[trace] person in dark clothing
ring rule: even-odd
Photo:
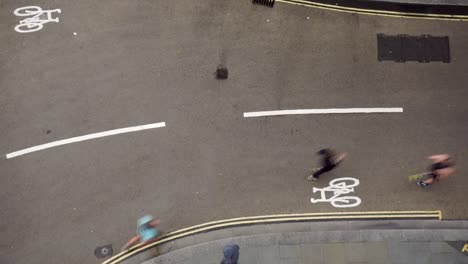
[[[333,169],[345,158],[347,154],[345,153],[337,153],[333,150],[326,148],[328,149],[323,149],[317,152],[317,154],[321,156],[321,159],[322,167],[314,169],[314,171],[313,175],[308,176],[308,180],[314,181],[318,180],[320,175]]]
[[[239,246],[236,244],[228,244],[230,245],[226,245],[223,250],[223,258],[220,263],[221,264],[238,264],[239,254]]]
[[[430,169],[429,178],[424,180],[420,180],[417,184],[418,186],[425,187],[429,186],[438,181],[442,179],[445,179],[455,172],[455,162],[453,158],[447,154],[441,154],[439,155],[433,155],[428,157],[432,162]]]

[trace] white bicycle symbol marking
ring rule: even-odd
[[[313,188],[313,193],[320,192],[322,197],[319,199],[310,198],[312,203],[325,202],[329,202],[335,207],[339,208],[354,207],[358,206],[361,202],[361,198],[354,196],[340,196],[346,194],[353,193],[356,186],[359,185],[359,180],[354,178],[348,177],[343,177],[345,178],[340,178],[330,181],[329,186],[324,188]],[[326,195],[327,192],[332,192],[333,194],[331,197],[327,198]],[[349,183],[349,185],[346,184]]]
[[[21,20],[17,26],[15,26],[15,31],[22,33],[28,33],[37,31],[42,29],[44,24],[50,22],[59,22],[59,18],[52,18],[52,13],[56,12],[61,14],[61,9],[47,10],[43,10],[37,6],[24,6],[26,7],[17,8],[14,12],[15,15],[20,17],[27,16],[31,16],[31,17]]]

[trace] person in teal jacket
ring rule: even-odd
[[[126,250],[134,244],[143,243],[142,245],[150,243],[155,241],[159,239],[160,231],[156,227],[160,222],[160,218],[156,219],[150,215],[146,215],[137,220],[137,235],[131,238],[122,248],[122,250]]]

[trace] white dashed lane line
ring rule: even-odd
[[[340,108],[318,109],[306,109],[284,110],[265,111],[251,112],[244,112],[244,118],[251,117],[275,116],[282,115],[293,115],[316,114],[350,114],[373,113],[403,113],[403,108],[396,107],[394,108]]]
[[[79,142],[99,138],[121,134],[157,128],[164,127],[166,126],[165,122],[158,122],[160,123],[155,123],[137,126],[123,128],[85,135],[56,141],[24,149],[7,154],[6,153],[6,158],[9,159],[23,155],[42,150],[59,146]]]

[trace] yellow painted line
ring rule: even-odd
[[[441,211],[366,211],[362,212],[337,212],[331,213],[327,212],[321,213],[313,213],[291,214],[285,214],[269,215],[255,216],[234,218],[214,221],[192,226],[167,233],[165,236],[167,236],[193,229],[209,225],[213,225],[216,224],[236,221],[243,220],[247,220],[268,218],[289,217],[311,216],[334,215],[377,215],[400,214],[439,214]]]
[[[143,246],[139,244],[127,250],[122,252],[103,262],[102,264],[116,264],[147,249],[176,239],[187,236],[220,228],[227,227],[265,223],[286,222],[314,220],[321,220],[366,219],[373,219],[377,218],[382,219],[407,218],[417,218],[421,219],[428,218],[435,218],[442,219],[442,213],[439,209],[432,211],[384,211],[362,212],[348,212],[326,213],[285,214],[244,217],[235,218],[215,221],[193,226],[168,233],[162,236],[160,240],[154,242]]]
[[[449,18],[468,18],[468,15],[459,15],[441,14],[419,13],[405,12],[391,11],[383,10],[367,9],[357,8],[342,6],[326,4],[307,1],[301,0],[276,0],[276,1],[285,3],[296,2],[308,5],[326,7],[332,9],[338,9],[358,12],[362,12],[380,14],[389,14],[403,16],[407,15],[416,16],[440,17]]]
[[[468,15],[461,15],[439,14],[414,13],[408,12],[387,11],[383,10],[378,10],[358,8],[349,7],[317,3],[299,0],[276,0],[277,2],[296,5],[309,7],[326,10],[333,11],[348,13],[369,15],[378,16],[402,18],[426,19],[433,20],[461,21],[468,21]]]
[[[467,252],[468,252],[468,242],[467,244],[466,242],[461,250],[462,253]]]
[[[121,257],[111,262],[112,264],[119,263],[119,262],[137,254],[150,248],[173,240],[183,237],[209,230],[214,229],[218,229],[224,227],[228,227],[241,225],[256,224],[264,223],[287,222],[295,221],[314,220],[330,220],[330,217],[321,217],[317,216],[315,217],[293,218],[265,219],[261,220],[235,222],[217,225],[207,227],[165,238],[154,242],[132,251],[127,255]],[[422,215],[413,215],[407,218],[433,218],[439,216],[437,215],[420,214]],[[356,219],[356,216],[342,216],[334,219]],[[402,218],[398,215],[390,215],[387,217],[382,217],[387,219],[396,218]],[[375,218],[372,214],[368,216],[360,217],[360,219],[364,219]]]
[[[378,215],[385,215],[396,214],[400,215],[417,214],[433,214],[437,216],[430,216],[433,217],[439,217],[441,220],[440,211],[368,211],[364,212],[341,212],[327,213],[329,212],[321,213],[313,213],[291,214],[264,215],[260,216],[241,217],[214,221],[192,226],[174,231],[166,234],[162,236],[160,241],[165,238],[182,232],[207,226],[218,225],[223,223],[244,221],[247,220],[263,219],[268,218],[299,217],[316,216],[329,216],[328,220],[329,219],[337,219],[331,216],[350,215],[373,215],[374,217]],[[141,244],[137,244],[126,251],[122,252],[112,258],[117,257],[135,249],[141,246]],[[107,264],[109,262],[103,262],[103,264]],[[110,261],[110,259],[106,261]]]

